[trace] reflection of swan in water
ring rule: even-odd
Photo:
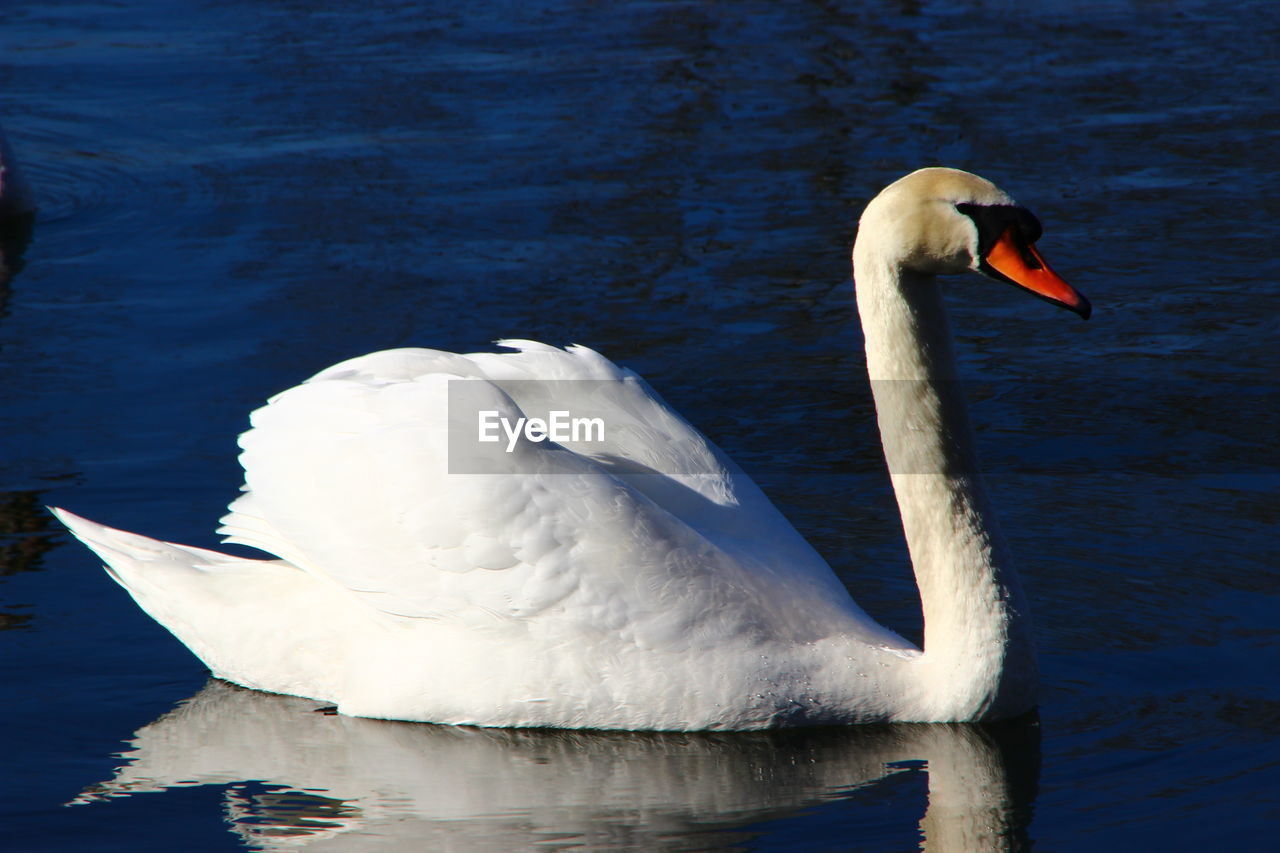
[[[1025,722],[998,725],[906,725],[736,734],[667,734],[475,729],[377,721],[315,713],[315,702],[248,691],[212,680],[199,694],[136,733],[117,776],[82,793],[76,803],[192,785],[225,785],[227,821],[255,849],[363,850],[376,837],[378,850],[514,850],[554,841],[567,846],[648,849],[695,831],[707,847],[719,846],[713,833],[789,814],[797,808],[816,806],[904,769],[900,762],[927,761],[929,801],[921,826],[927,851],[979,851],[1021,849],[1038,772],[1038,727]]]

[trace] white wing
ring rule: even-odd
[[[252,429],[240,438],[247,485],[220,528],[230,541],[259,547],[341,587],[386,613],[480,626],[553,624],[568,637],[587,630],[620,633],[640,646],[683,647],[745,634],[802,640],[844,630],[895,647],[904,642],[865,616],[823,562],[742,472],[632,374],[583,346],[562,350],[530,342],[503,342],[517,352],[462,355],[418,349],[384,351],[339,364],[278,396],[252,415]],[[509,423],[548,407],[596,412],[607,425],[602,440],[542,443],[519,439],[508,453],[505,438],[489,445],[458,439],[475,433],[474,410],[494,411]]]

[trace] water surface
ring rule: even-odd
[[[0,118],[41,205],[32,240],[0,294],[0,645],[7,716],[5,838],[25,850],[375,849],[912,849],[1200,849],[1251,846],[1280,820],[1275,414],[1280,136],[1280,6],[1260,0],[1209,2],[523,3],[8,0],[0,33]],[[916,167],[942,162],[991,177],[1041,216],[1045,256],[1096,305],[1089,323],[995,284],[957,279],[947,292],[992,491],[1034,603],[1045,688],[1039,718],[1010,727],[915,727],[718,737],[469,732],[327,717],[312,703],[209,685],[198,662],[131,602],[40,509],[47,503],[157,537],[212,548],[216,518],[240,486],[234,440],[255,405],[334,361],[375,349],[412,344],[473,351],[502,336],[589,344],[638,371],[752,473],[830,562],[868,613],[917,638],[921,615],[873,429],[847,263],[858,211],[883,184]]]

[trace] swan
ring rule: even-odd
[[[343,362],[276,396],[255,412],[240,442],[246,483],[218,529],[226,541],[259,548],[275,559],[254,559],[149,539],[52,509],[146,612],[177,636],[218,678],[251,688],[331,702],[340,714],[460,725],[654,730],[755,729],[784,725],[979,721],[1015,717],[1036,707],[1037,669],[1027,603],[980,477],[936,276],[971,271],[1014,285],[1087,318],[1089,302],[1048,267],[1036,247],[1039,221],[991,182],[965,171],[936,167],[913,172],[886,187],[865,207],[853,252],[855,288],[881,437],[922,602],[925,630],[921,649],[864,614],[828,566],[739,468],[632,373],[582,345],[562,349],[530,341],[499,341],[508,352],[460,354],[424,349],[389,349]],[[556,412],[596,412],[606,429],[553,435]],[[479,440],[486,417],[500,440]]]

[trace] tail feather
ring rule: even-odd
[[[327,670],[340,656],[333,631],[344,621],[345,598],[284,560],[250,559],[158,540],[105,526],[56,507],[49,510],[84,544],[102,560],[109,575],[130,593],[140,607],[187,646],[215,675],[238,684],[270,691],[325,698],[332,692],[332,676]]]
[[[69,529],[74,536],[98,555],[106,564],[108,570],[126,570],[138,564],[157,563],[176,563],[192,569],[207,570],[245,562],[244,558],[238,558],[215,551],[165,542],[102,525],[58,507],[49,507],[50,512]],[[120,577],[113,571],[113,576],[119,581]]]

